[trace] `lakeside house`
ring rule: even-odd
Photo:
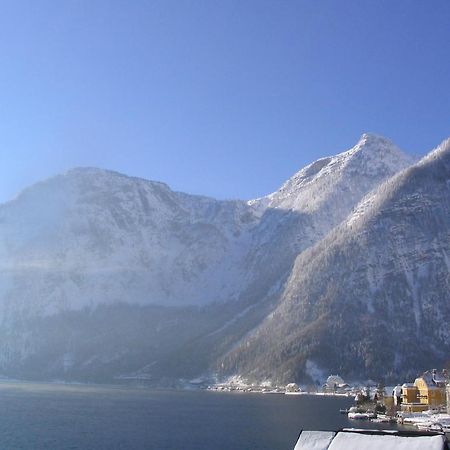
[[[420,412],[428,409],[428,405],[420,404],[419,400],[419,391],[417,386],[413,383],[404,383],[402,386],[401,396],[401,400],[400,404],[402,410],[412,412]]]
[[[394,405],[396,406],[400,406],[402,402],[402,397],[403,387],[399,385],[398,385],[396,386],[395,386],[392,393],[394,400]]]
[[[301,391],[300,387],[295,383],[291,383],[287,384],[285,389],[286,393],[296,393]]]
[[[414,383],[406,383],[402,385],[401,404],[401,410],[409,412],[419,412],[434,408],[443,407],[446,403],[446,373],[439,374],[435,369],[432,372],[428,371],[424,373],[419,377],[415,379]]]

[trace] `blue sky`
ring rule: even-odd
[[[6,201],[27,185],[75,166],[97,166],[168,183],[173,189],[225,198],[252,198],[269,193],[300,168],[315,159],[350,148],[366,130],[387,136],[410,153],[422,154],[450,135],[450,0],[308,0],[251,0],[45,1],[4,0],[0,2],[0,201]]]

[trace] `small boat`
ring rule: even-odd
[[[348,409],[340,409],[340,413],[343,414],[347,414],[351,411]]]
[[[423,422],[421,423],[417,423],[415,424],[418,429],[422,431],[436,431],[441,432],[443,431],[443,427],[440,423],[428,422]]]

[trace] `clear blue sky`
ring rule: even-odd
[[[155,0],[139,1],[1,0],[0,5],[0,201],[7,200],[28,184],[77,166],[95,166],[167,182],[173,189],[225,198],[251,198],[271,192],[298,169],[313,160],[351,147],[365,130],[383,134],[411,153],[422,154],[450,135],[450,0],[397,0]]]

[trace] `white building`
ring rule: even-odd
[[[344,380],[338,375],[330,375],[327,379],[324,386],[324,390],[328,392],[334,392],[339,391],[344,389],[349,386],[344,382]]]
[[[300,392],[301,389],[300,388],[296,383],[290,383],[286,385],[286,392]]]

